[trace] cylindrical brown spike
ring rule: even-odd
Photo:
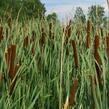
[[[52,38],[52,23],[50,23],[49,26],[49,37]]]
[[[69,50],[67,46],[66,50],[66,54],[68,57],[69,53]]]
[[[1,83],[3,78],[2,77],[2,73],[0,71],[0,85]]]
[[[27,47],[29,43],[29,37],[27,35],[24,40],[23,47],[26,48],[27,48]]]
[[[87,25],[87,47],[90,48],[91,41],[90,36],[91,31],[90,24],[90,20],[88,20]]]
[[[35,31],[32,31],[32,39],[31,39],[33,43],[35,41],[36,33]]]
[[[106,38],[106,51],[108,59],[109,59],[109,33],[108,36]]]
[[[15,75],[14,69],[14,65],[16,53],[16,45],[11,45],[11,57],[10,70],[10,74],[12,81]]]
[[[35,55],[34,43],[32,43],[32,47],[31,51],[33,56]]]
[[[3,27],[0,27],[0,43],[3,39]]]
[[[69,101],[69,105],[73,105],[74,103],[74,99],[78,86],[78,80],[76,79],[74,79],[73,84],[71,88],[70,97]]]
[[[45,41],[46,33],[44,32],[44,28],[42,28],[42,35],[40,41],[39,39],[39,44],[40,48],[42,48]]]
[[[78,57],[76,47],[75,41],[73,40],[72,39],[72,44],[74,57],[75,66],[78,67],[79,66],[78,63]]]
[[[97,35],[95,37],[94,46],[95,52],[99,47],[99,42],[100,44],[99,36]]]

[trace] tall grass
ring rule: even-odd
[[[108,36],[106,36],[107,32],[107,28],[103,28],[102,35],[98,32],[97,36],[91,29],[90,20],[87,21],[87,26],[87,30],[85,30],[86,24],[81,24],[78,30],[78,24],[72,23],[74,22],[69,21],[68,25],[63,27],[59,22],[55,22],[48,23],[46,19],[38,20],[40,19],[25,20],[24,22],[20,22],[11,19],[9,22],[3,20],[0,25],[1,25],[0,30],[0,51],[1,49],[0,56],[0,109],[60,109],[64,108],[65,109],[69,108],[74,109],[74,108],[79,109],[91,109],[95,106],[95,109],[108,109],[109,107],[108,97],[109,89],[108,82],[109,84],[109,77],[108,58],[109,52],[108,54],[109,45]],[[103,37],[107,40],[102,41]],[[87,40],[87,45],[85,44]]]

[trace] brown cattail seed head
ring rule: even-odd
[[[99,47],[99,42],[100,44],[99,40],[99,36],[97,35],[95,35],[95,41],[94,42],[95,46],[94,44],[95,52]]]
[[[11,79],[13,79],[15,75],[14,69],[15,71],[14,67],[16,67],[14,65],[16,53],[16,45],[11,45],[11,56],[10,69],[10,73]]]
[[[0,71],[0,85],[2,81],[2,73]]]
[[[3,27],[0,27],[0,43],[3,39]]]
[[[108,35],[106,38],[106,51],[108,59],[109,59],[109,32]]]
[[[26,48],[27,48],[27,47],[29,43],[29,37],[27,35],[24,40],[23,47]]]
[[[76,79],[74,79],[73,84],[71,88],[70,97],[69,101],[69,105],[73,105],[75,96],[77,90],[78,84],[78,80]]]
[[[72,41],[72,45],[74,57],[75,66],[78,67],[78,57],[76,47],[75,41],[73,39]]]

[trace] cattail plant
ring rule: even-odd
[[[24,40],[23,47],[26,48],[27,48],[27,47],[29,43],[29,37],[27,35]]]
[[[102,83],[101,78],[101,73],[100,68],[101,62],[100,57],[98,52],[99,46],[99,42],[100,44],[99,40],[100,40],[98,35],[95,36],[94,45],[94,56],[96,61],[95,64],[97,76],[98,81],[101,86],[101,81]]]
[[[66,40],[65,40],[67,48],[66,49],[66,54],[68,57],[69,53],[68,45],[69,43],[68,42],[69,38],[71,35],[71,27],[72,21],[70,20],[68,25],[67,25],[65,29],[62,30],[65,31]]]
[[[72,41],[72,45],[74,57],[75,66],[78,67],[79,66],[78,61],[78,57],[76,47],[75,41],[73,39]]]
[[[32,34],[32,41],[34,42],[36,37],[36,33],[33,29]]]
[[[11,45],[11,57],[10,68],[10,72],[9,70],[12,81],[14,77],[15,75],[14,69],[15,71],[14,67],[15,68],[14,64],[15,64],[16,51],[16,45]]]
[[[91,31],[91,27],[89,26],[91,26],[90,22],[90,18],[87,22],[87,48],[90,48],[91,41],[90,37]]]
[[[33,41],[32,45],[31,52],[34,57],[35,54],[35,48],[34,47],[35,43]]]
[[[42,48],[45,42],[46,33],[44,32],[44,28],[42,28],[42,35],[39,41],[39,45],[41,49]]]
[[[0,85],[1,83],[3,78],[2,77],[2,73],[0,71]]]
[[[6,74],[8,77],[9,73],[10,66],[11,58],[11,47],[8,47],[7,52],[6,50],[5,55],[6,67]]]
[[[16,84],[16,78],[12,80],[10,85],[9,94],[10,95],[12,95],[14,88]],[[18,70],[20,67],[20,65],[18,63],[15,67],[14,73],[16,74]]]
[[[5,51],[5,57],[7,68],[6,72],[7,72],[8,75],[9,73],[11,80],[10,88],[9,91],[10,96],[11,95],[15,86],[16,81],[15,77],[16,73],[18,70],[20,66],[18,63],[15,67],[15,63],[16,51],[16,45],[12,44],[8,49],[6,53]],[[9,72],[8,73],[8,71],[9,71]]]
[[[49,26],[49,36],[51,40],[52,37],[52,23],[50,23]]]
[[[106,51],[108,59],[109,59],[109,32],[106,38]]]
[[[78,86],[78,80],[76,79],[74,79],[73,84],[71,88],[70,96],[69,101],[69,105],[73,105],[74,103],[75,94],[76,94]]]
[[[0,43],[3,39],[3,27],[0,27]]]
[[[68,44],[68,40],[71,34],[71,25],[72,21],[70,20],[68,25],[66,27],[65,32],[66,40],[66,44]]]
[[[80,34],[81,34],[80,30],[77,31],[78,41],[80,38]]]

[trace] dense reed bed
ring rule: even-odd
[[[103,28],[101,35],[99,26],[95,34],[91,28],[96,29],[96,27],[92,27],[91,22],[89,17],[86,23],[79,26],[70,20],[67,25],[63,26],[58,22],[47,22],[46,19],[38,20],[39,19],[26,20],[23,22],[19,22],[15,20],[3,21],[0,24],[0,109],[56,109],[60,108],[69,109],[109,109],[109,85],[108,87],[109,81],[109,34],[107,28]]]

